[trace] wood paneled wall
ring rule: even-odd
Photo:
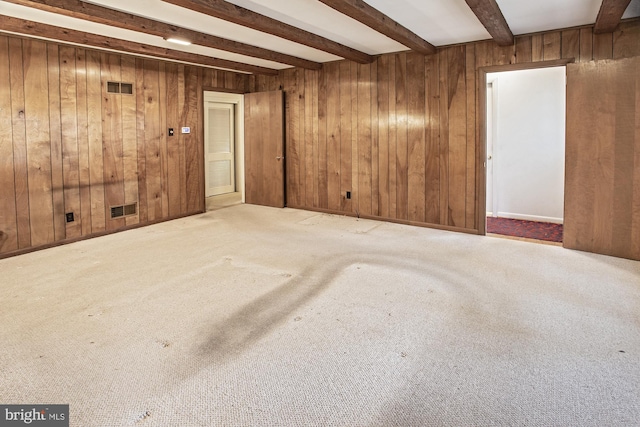
[[[479,232],[478,213],[481,175],[477,168],[477,157],[482,154],[478,75],[477,70],[482,67],[573,58],[578,62],[640,55],[640,20],[624,22],[615,33],[595,35],[590,27],[516,37],[514,46],[500,47],[491,40],[439,49],[437,54],[429,56],[412,53],[382,55],[372,64],[364,65],[346,61],[325,64],[321,71],[289,69],[274,77],[250,76],[250,91],[284,89],[286,93],[287,206],[347,213]],[[351,199],[346,198],[346,191],[351,191]]]
[[[248,90],[248,75],[90,50],[23,38],[0,36],[0,254],[101,233],[137,224],[143,224],[204,210],[202,122],[202,96],[204,88],[241,91]],[[110,220],[110,206],[138,203],[137,215]],[[106,93],[106,81],[133,83],[133,95]],[[66,222],[65,213],[74,213],[74,222]],[[180,134],[182,126],[191,127],[191,134]],[[174,128],[176,136],[168,137],[168,127]]]

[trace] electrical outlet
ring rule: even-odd
[[[66,218],[66,222],[68,223],[70,222],[74,222],[74,214],[73,212],[69,212],[65,214]]]
[[[348,191],[346,193],[346,199],[351,199],[351,193],[352,192]]]

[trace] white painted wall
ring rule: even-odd
[[[487,142],[487,205],[488,215],[510,218],[534,220],[563,223],[564,193],[565,110],[566,75],[565,66],[541,69],[505,72],[488,74],[487,81],[493,83],[493,93],[488,99],[487,113],[488,117],[488,140],[493,133],[493,140]]]

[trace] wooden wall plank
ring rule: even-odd
[[[310,74],[313,76],[312,84],[312,99],[311,103],[313,107],[312,127],[313,149],[313,187],[312,206],[319,207],[319,183],[320,179],[319,164],[320,138],[319,108],[320,106],[319,93],[319,89],[321,74],[318,70]]]
[[[515,55],[516,63],[527,63],[532,62],[532,36],[521,36],[516,38],[516,53]]]
[[[368,84],[370,89],[370,95],[369,93],[371,113],[368,125],[371,136],[371,176],[370,180],[371,190],[371,215],[379,215],[379,207],[378,203],[379,191],[379,144],[378,121],[378,88],[377,84],[378,78],[378,60],[371,64],[371,71]]]
[[[181,196],[182,184],[180,170],[181,159],[179,139],[180,127],[178,116],[178,111],[179,107],[176,101],[178,98],[178,64],[166,63],[165,73],[167,100],[166,112],[167,120],[166,127],[174,129],[174,136],[167,136],[167,173],[168,181],[167,185],[168,199],[168,215],[173,216],[181,214]],[[203,76],[203,84],[207,83]]]
[[[535,34],[531,36],[532,52],[532,56],[531,58],[532,62],[538,62],[544,60],[544,43],[542,34]]]
[[[327,136],[326,149],[327,153],[326,157],[327,169],[327,208],[336,211],[340,210],[341,182],[340,174],[341,168],[341,158],[340,143],[341,137],[340,128],[341,124],[340,115],[341,108],[340,99],[340,68],[338,63],[332,63],[323,65],[326,71],[327,85]]]
[[[81,234],[84,236],[92,234],[91,213],[91,192],[89,152],[88,137],[88,129],[89,125],[88,118],[87,68],[87,52],[83,49],[76,49],[76,70],[77,102],[77,138],[78,160],[78,174],[80,205],[80,214]]]
[[[378,110],[377,130],[379,143],[378,156],[378,169],[379,173],[378,194],[379,215],[384,218],[390,218],[389,203],[389,187],[390,183],[389,166],[389,108],[390,104],[389,95],[390,79],[389,81],[390,67],[389,63],[390,55],[384,55],[378,59],[378,73],[377,80],[378,94],[377,98]]]
[[[340,112],[340,135],[339,139],[340,143],[339,156],[339,188],[338,201],[340,210],[352,212],[352,200],[346,200],[346,191],[353,191],[352,184],[352,132],[353,128],[352,115],[352,97],[351,93],[352,85],[351,62],[347,61],[342,61],[339,65],[339,72],[340,78],[339,82]],[[357,193],[353,192],[353,196],[357,197]]]
[[[405,220],[408,219],[408,97],[407,93],[410,89],[407,88],[407,53],[396,54],[396,123],[397,129],[396,138],[396,202],[397,200],[396,210],[397,218]]]
[[[48,92],[49,108],[50,138],[51,161],[52,198],[53,206],[54,228],[54,240],[58,241],[66,238],[66,226],[64,192],[63,162],[62,151],[61,109],[60,98],[60,81],[59,50],[58,45],[50,43],[47,46],[47,61],[49,94]]]
[[[440,219],[440,104],[440,90],[439,86],[440,80],[439,74],[440,70],[439,61],[439,55],[430,55],[426,57],[425,68],[425,93],[427,108],[426,116],[425,153],[425,223],[438,224]]]
[[[159,81],[160,77],[159,67],[160,65],[158,61],[148,60],[144,60],[144,92],[145,130],[146,176],[148,216],[149,221],[163,218],[162,187],[163,179],[161,162],[160,93]]]
[[[576,62],[580,60],[580,29],[573,29],[561,32],[561,41],[562,47],[561,58],[575,58]]]
[[[396,86],[397,82],[396,73],[398,56],[394,54],[389,56],[389,123],[388,160],[389,200],[389,218],[394,219],[398,217],[397,200],[397,148],[398,128],[396,94]]]
[[[476,96],[477,90],[476,86],[475,65],[475,45],[467,45],[465,50],[466,106],[466,194],[465,209],[466,215],[465,224],[465,228],[472,229],[477,229],[477,203],[476,184],[479,179],[476,173],[476,133],[475,129],[476,123]]]
[[[286,160],[286,197],[288,206],[300,206],[300,190],[301,184],[300,180],[301,162],[300,151],[301,147],[300,134],[299,105],[299,98],[297,74],[297,69],[289,69],[284,72],[285,102],[285,116],[289,118],[286,122],[285,126],[287,127],[285,135],[286,141],[285,145],[286,153],[285,162]]]
[[[297,98],[298,104],[298,116],[299,116],[297,133],[298,137],[299,157],[299,188],[298,201],[301,207],[306,205],[306,188],[307,166],[307,161],[308,141],[306,138],[306,98],[305,73],[305,69],[296,69],[295,78],[296,76],[296,82],[295,82],[298,94]]]
[[[118,229],[126,224],[124,218],[117,218],[111,219],[111,206],[121,206],[125,203],[124,194],[123,164],[122,117],[121,94],[107,92],[107,82],[121,82],[121,55],[102,53],[101,79],[103,94],[102,112],[103,122],[103,145],[105,204],[106,230]]]
[[[90,168],[89,172],[91,205],[90,210],[92,233],[103,232],[106,228],[106,215],[104,177],[104,163],[102,133],[102,97],[103,99],[101,80],[101,55],[94,51],[87,51],[87,113],[89,125],[88,130],[88,152]]]
[[[186,213],[200,212],[204,210],[204,173],[202,132],[198,130],[198,123],[200,122],[202,101],[201,97],[202,93],[200,89],[202,80],[200,68],[191,66],[185,66],[184,77],[185,75],[184,107],[181,117],[181,122],[195,131],[185,136],[186,189],[187,201]]]
[[[613,58],[613,33],[602,33],[600,34],[593,34],[593,59],[596,60],[610,59]]]
[[[579,62],[585,62],[593,60],[593,28],[584,28],[580,30],[580,53]]]
[[[316,79],[318,74],[316,70],[301,70],[304,77],[304,131],[303,140],[305,144],[305,175],[304,180],[305,190],[304,188],[305,197],[304,206],[314,206],[314,200],[315,196],[314,189],[317,185],[316,179],[317,167],[317,125],[314,129],[314,117],[318,117],[314,107],[317,105],[317,91],[314,96],[314,89],[317,83]]]
[[[345,195],[342,196],[343,210],[349,212],[358,213],[360,196],[359,183],[359,156],[358,152],[359,146],[358,142],[359,138],[358,130],[358,81],[359,79],[358,64],[351,62],[350,67],[349,89],[351,110],[349,115],[351,124],[350,140],[347,148],[342,148],[350,151],[350,176],[348,180],[352,193],[352,199],[346,199]]]
[[[12,121],[14,114],[11,103],[11,84],[0,84],[0,210],[1,214],[0,219],[0,253],[10,252],[18,249],[16,201],[16,192],[13,156],[14,152],[12,143],[13,137]],[[11,82],[10,69],[9,39],[4,36],[0,36],[0,82]]]
[[[327,209],[328,205],[328,167],[329,163],[328,159],[329,143],[333,129],[328,127],[329,122],[328,119],[328,100],[329,88],[328,81],[331,77],[328,71],[332,64],[327,64],[319,71],[318,84],[318,186],[317,195],[318,193],[317,207]]]
[[[408,150],[408,217],[409,221],[425,222],[425,185],[426,168],[425,151],[425,67],[425,56],[417,53],[408,53],[407,58],[408,113]]]
[[[440,107],[440,118],[439,122],[440,130],[439,158],[440,184],[440,202],[439,200],[440,214],[438,224],[450,225],[449,190],[449,120],[450,106],[449,71],[448,48],[438,52],[440,81],[439,93]]]
[[[144,74],[144,59],[137,58],[135,62],[136,68],[134,93],[136,100],[136,138],[137,160],[138,184],[138,198],[139,202],[138,209],[138,217],[140,222],[147,222],[148,220],[147,180],[146,161],[145,113]],[[179,104],[182,98],[178,97],[174,102]],[[182,138],[177,129],[179,144]],[[181,175],[181,183],[184,182]],[[180,197],[187,197],[185,195]]]
[[[31,247],[31,236],[28,179],[27,156],[25,99],[22,39],[11,37],[9,41],[10,90],[11,94],[11,102],[12,132],[14,167],[14,176],[17,219],[17,236],[19,249]]]
[[[545,61],[552,60],[556,60],[561,58],[562,47],[562,43],[561,34],[558,30],[553,32],[543,34],[543,58]]]
[[[448,81],[449,89],[448,94],[449,116],[448,124],[449,128],[449,149],[448,153],[449,163],[448,189],[449,193],[449,212],[448,225],[465,228],[466,219],[466,173],[467,169],[466,146],[467,139],[466,130],[467,119],[466,114],[466,91],[465,68],[465,55],[464,46],[457,46],[448,49]]]
[[[124,181],[124,203],[129,204],[138,203],[138,178],[137,174],[138,170],[137,145],[137,106],[135,88],[136,75],[135,64],[135,58],[128,56],[123,56],[121,63],[121,81],[127,84],[131,84],[134,89],[134,94],[128,94],[124,93],[121,95],[122,117],[123,177]],[[139,214],[125,217],[125,224],[130,225],[139,223]]]
[[[46,43],[42,41],[30,40],[24,40],[23,45],[24,89],[25,99],[26,133],[30,219],[31,237],[31,244],[37,246],[52,243],[55,238],[54,233],[51,170],[51,155],[49,119],[48,81]]]
[[[83,231],[82,224],[82,211],[80,193],[80,172],[78,134],[78,101],[76,57],[76,48],[63,46],[59,48],[60,60],[60,111],[61,119],[64,196],[65,211],[74,214],[75,221],[66,223],[66,238],[72,238],[81,237]]]
[[[356,66],[358,74],[357,85],[357,138],[356,143],[357,165],[354,169],[357,174],[357,213],[364,215],[372,215],[372,128],[371,117],[372,113],[371,104],[371,69],[376,66],[373,64],[360,64]]]
[[[616,59],[628,58],[640,56],[640,25],[638,25],[637,21],[627,21],[625,22],[621,22],[616,30],[613,34],[613,58]]]

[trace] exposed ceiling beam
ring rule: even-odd
[[[621,19],[631,0],[603,0],[595,23],[594,32],[598,34],[601,33],[613,32],[620,22]]]
[[[416,52],[427,54],[432,54],[436,52],[436,48],[428,42],[419,36],[376,9],[361,0],[319,0],[324,4],[358,21],[384,35],[400,43]]]
[[[100,48],[149,56],[170,60],[190,63],[257,74],[278,75],[278,70],[262,67],[191,53],[138,43],[64,28],[8,16],[0,15],[0,31],[14,33],[96,47]]]
[[[163,0],[163,1],[214,17],[276,36],[348,59],[360,63],[370,63],[374,60],[373,56],[312,33],[230,3],[222,0]]]
[[[513,45],[514,41],[514,37],[498,5],[495,0],[465,0],[468,5],[498,45],[503,46]]]
[[[322,64],[293,56],[199,32],[123,12],[78,0],[4,0],[4,1],[30,7],[41,10],[130,30],[144,33],[165,38],[178,37],[189,41],[194,44],[285,64],[310,69],[320,69]]]

